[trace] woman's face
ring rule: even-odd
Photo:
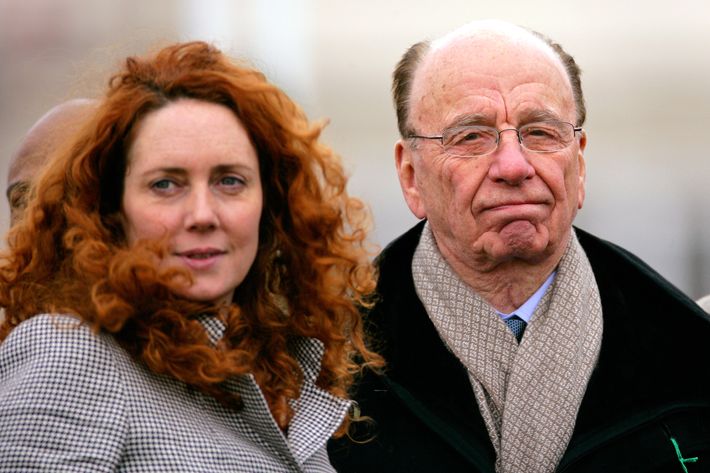
[[[186,268],[192,275],[194,283],[182,290],[181,295],[191,300],[224,303],[231,302],[235,288],[240,285],[255,260],[259,237],[258,233],[263,201],[257,154],[241,122],[229,108],[218,104],[190,99],[182,99],[150,113],[139,123],[134,140],[128,151],[122,208],[129,245],[141,239],[168,238],[168,254],[164,262],[166,266]]]

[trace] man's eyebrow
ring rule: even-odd
[[[489,115],[482,114],[478,113],[470,113],[457,116],[446,126],[446,129],[465,126],[482,125],[487,125],[492,126],[494,119]]]
[[[495,127],[495,118],[487,114],[473,113],[458,115],[444,128],[447,129],[466,126],[482,125]],[[518,126],[528,123],[544,121],[557,121],[561,120],[559,115],[550,110],[544,109],[536,109],[523,112],[517,121]]]
[[[546,121],[560,121],[561,119],[557,114],[549,110],[543,109],[536,109],[534,110],[530,110],[522,113],[517,121],[519,126],[523,124],[535,122]]]

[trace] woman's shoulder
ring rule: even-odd
[[[77,343],[102,344],[104,338],[90,328],[88,324],[77,316],[67,314],[51,313],[46,313],[33,316],[21,323],[11,331],[6,341],[13,341],[18,339],[25,340],[33,340],[40,339],[46,342],[67,342],[74,341]]]
[[[75,315],[59,313],[43,313],[29,317],[12,330],[10,334],[23,333],[31,334],[42,333],[50,334],[48,333],[58,328],[62,331],[66,329],[75,329],[77,328],[88,329],[86,323],[79,317]]]
[[[56,369],[61,365],[64,370],[74,368],[78,370],[84,370],[112,364],[116,354],[115,343],[110,336],[96,332],[78,317],[64,314],[38,314],[24,321],[12,330],[5,340],[0,345],[0,370],[5,371],[11,366],[24,366],[25,370],[30,365],[36,365],[46,372],[49,368]]]
[[[121,444],[127,430],[125,382],[116,367],[115,353],[111,346],[110,336],[98,334],[74,316],[42,314],[34,316],[15,327],[0,345],[0,445],[0,471],[21,471],[36,470],[67,471],[71,462],[72,468],[93,467],[106,471],[113,470],[120,457]]]

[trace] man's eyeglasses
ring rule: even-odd
[[[543,121],[526,124],[517,129],[513,128],[498,130],[492,127],[475,125],[455,127],[444,130],[441,136],[424,136],[412,134],[407,135],[406,138],[413,138],[439,140],[446,154],[455,157],[480,157],[494,152],[497,148],[500,141],[500,136],[503,132],[510,131],[516,132],[520,145],[526,150],[539,153],[549,153],[563,150],[569,146],[574,140],[576,132],[581,132],[582,128],[563,121]]]

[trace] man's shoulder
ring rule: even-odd
[[[607,260],[611,263],[616,263],[645,272],[656,277],[663,279],[658,273],[640,258],[630,251],[617,244],[594,235],[577,227],[573,227],[579,241],[590,261],[603,260]]]
[[[391,281],[392,277],[400,278],[405,273],[411,275],[411,262],[426,222],[426,220],[422,220],[393,240],[385,247],[375,260],[379,273],[378,287],[381,292]]]
[[[620,282],[644,284],[657,284],[678,291],[674,286],[643,260],[630,251],[614,243],[596,236],[575,226],[575,233],[591,264],[598,281],[600,277],[623,276],[636,276],[631,280],[619,277],[614,278]]]
[[[416,293],[411,268],[412,259],[421,236],[426,221],[421,221],[394,240],[380,253],[376,260],[379,273],[374,304],[367,312],[366,321],[366,328],[376,349],[386,356],[390,357],[403,346],[409,346],[411,342],[419,337],[428,337],[433,333],[433,337],[438,339],[422,304]],[[392,364],[393,360],[388,358],[388,364]]]
[[[706,318],[702,310],[689,297],[640,258],[630,251],[618,245],[575,227],[577,237],[589,260],[606,310],[611,301],[624,304],[638,309],[647,308],[652,312],[656,312],[662,308],[666,310],[673,308],[674,312],[678,311],[691,313]]]

